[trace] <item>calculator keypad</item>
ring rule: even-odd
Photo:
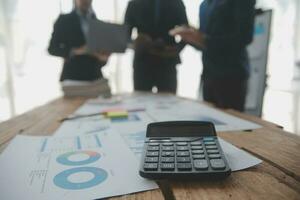
[[[171,171],[175,170],[175,164],[173,163],[163,163],[165,164],[161,164],[161,170],[166,171]]]
[[[226,164],[222,158],[222,152],[219,148],[216,137],[203,137],[196,141],[168,142],[154,142],[150,140],[147,145],[144,161],[144,170],[154,172],[154,171],[171,172],[175,173],[175,171],[182,172],[197,172],[210,171],[218,171],[226,169]]]
[[[208,169],[208,164],[207,160],[194,160],[194,168],[197,170],[204,170]]]

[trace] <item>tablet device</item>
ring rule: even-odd
[[[104,51],[102,52],[120,53],[124,53],[127,47],[128,40],[129,36],[128,27],[129,26],[116,24],[108,23],[98,20],[93,20],[89,21],[89,30],[87,38],[87,43],[88,51],[93,52],[97,52]]]

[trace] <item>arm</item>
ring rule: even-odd
[[[61,57],[65,58],[69,57],[71,51],[71,47],[69,47],[67,43],[64,40],[64,29],[63,18],[64,17],[60,16],[54,25],[54,29],[52,35],[48,49],[48,52],[52,55]]]
[[[183,26],[181,25],[187,26],[189,25],[186,13],[186,9],[185,6],[181,0],[180,0],[178,5],[177,12],[177,24],[181,26]],[[182,41],[176,45],[176,48],[179,54],[182,51],[186,44],[186,43]]]
[[[234,3],[234,21],[232,22],[236,24],[236,29],[234,33],[227,35],[220,36],[208,35],[205,36],[205,46],[207,51],[216,51],[220,50],[223,52],[227,49],[234,49],[238,50],[245,47],[252,42],[253,37],[253,33],[255,13],[255,6],[256,0],[235,0]]]
[[[134,18],[133,13],[134,15],[133,8],[133,3],[131,2],[129,2],[126,10],[124,24],[126,24],[128,26],[128,30],[129,34],[128,33],[129,39],[128,37],[128,42],[131,42],[132,31],[135,25],[134,20]]]

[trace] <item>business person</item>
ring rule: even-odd
[[[180,28],[170,32],[174,35],[180,35],[184,41],[193,45],[202,50],[203,54],[202,58],[204,67],[202,76],[203,86],[203,92],[204,100],[214,103],[217,106],[223,108],[230,108],[243,111],[247,92],[247,80],[249,76],[249,60],[246,48],[251,42],[253,38],[254,21],[255,13],[255,6],[256,0],[204,0],[200,7],[200,31],[193,28]]]
[[[168,33],[171,29],[178,25],[187,25],[188,23],[184,3],[180,0],[131,0],[128,5],[125,16],[125,24],[129,25],[130,29],[130,35],[133,28],[137,28],[138,32],[138,36],[134,43],[135,53],[133,65],[134,71],[134,89],[142,91],[151,91],[155,86],[158,90],[158,92],[165,92],[176,93],[177,87],[177,73],[176,66],[180,61],[179,54],[184,46],[183,42],[179,44]]]
[[[64,58],[64,63],[62,72],[60,80],[63,81],[67,79],[74,80],[87,81],[91,81],[96,80],[102,78],[101,67],[105,65],[109,57],[109,53],[102,52],[88,53],[86,47],[86,38],[88,33],[89,25],[89,20],[96,19],[96,16],[93,11],[92,6],[92,0],[74,0],[75,8],[70,14],[60,15],[56,22],[55,21],[54,29],[48,50],[51,55],[58,56]]]

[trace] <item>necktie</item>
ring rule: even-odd
[[[155,2],[155,16],[154,14],[155,20],[155,21],[156,26],[159,22],[160,18],[160,0],[154,0]]]

